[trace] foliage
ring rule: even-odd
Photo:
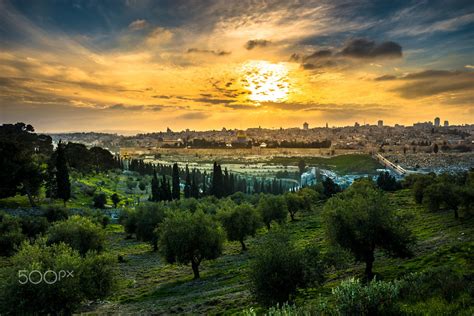
[[[339,285],[331,290],[334,297],[336,305],[340,315],[398,315],[397,299],[399,295],[400,288],[398,282],[388,282],[373,280],[365,286],[357,279],[352,278],[344,281]]]
[[[322,183],[323,187],[323,194],[328,198],[342,191],[340,187],[329,177],[326,177],[323,181]]]
[[[49,226],[48,219],[47,221],[46,217],[40,216],[23,216],[20,220],[21,224],[21,227],[23,234],[30,238],[34,238],[37,236],[46,232]]]
[[[107,201],[107,197],[106,197],[105,193],[100,193],[96,195],[95,195],[93,199],[93,204],[94,208],[98,208],[103,209],[105,208],[105,205]]]
[[[284,196],[288,211],[290,215],[292,221],[294,221],[295,214],[301,209],[305,208],[306,206],[305,201],[302,195],[295,193],[287,192]]]
[[[117,207],[118,204],[121,200],[117,193],[113,193],[111,197],[112,202],[114,206],[114,208],[118,208]]]
[[[61,206],[53,205],[49,205],[44,208],[43,209],[43,216],[47,218],[48,222],[52,223],[57,221],[66,220],[69,216],[69,212],[67,208]]]
[[[391,175],[388,171],[384,172],[380,172],[376,182],[378,187],[383,190],[386,191],[395,191],[401,188],[401,184],[397,181],[395,177]]]
[[[254,255],[255,257],[250,268],[250,279],[252,283],[252,291],[259,302],[268,306],[278,303],[283,303],[289,300],[296,292],[297,288],[310,286],[314,287],[320,285],[324,282],[325,278],[326,263],[320,254],[319,248],[314,244],[310,244],[302,250],[298,250],[290,240],[286,231],[282,230],[277,230],[269,233],[255,251]]]
[[[48,240],[48,244],[57,244],[63,242],[67,244],[77,251],[83,256],[89,251],[97,251],[99,252],[103,250],[105,245],[105,236],[102,228],[93,223],[90,219],[81,216],[75,215],[64,221],[57,222],[48,230],[47,234]]]
[[[275,221],[281,224],[285,222],[287,217],[287,206],[284,197],[280,196],[266,195],[262,195],[258,203],[258,209],[261,215],[263,221],[269,230],[270,228],[271,222]]]
[[[44,240],[40,239],[34,244],[24,243],[17,254],[12,257],[11,265],[5,272],[6,278],[0,281],[0,289],[3,295],[0,299],[0,313],[11,314],[71,314],[84,299],[94,299],[103,298],[110,293],[114,280],[114,264],[110,257],[90,253],[86,258],[81,258],[78,252],[63,243],[47,246]],[[71,271],[73,276],[63,277],[54,282],[54,272],[49,272],[46,278],[51,284],[40,282],[36,283],[39,278],[37,273],[30,276],[35,281],[24,284],[19,283],[19,274],[20,270],[26,270],[27,275],[34,270],[38,270],[43,274],[50,269],[59,275],[60,271]]]
[[[154,203],[148,203],[138,206],[134,215],[136,217],[131,221],[135,220],[135,226],[136,224],[135,232],[137,240],[149,242],[153,247],[154,251],[156,251],[158,247],[158,236],[155,232],[155,230],[159,224],[163,222],[165,215],[164,208],[160,204]]]
[[[254,236],[257,230],[260,226],[261,220],[258,214],[252,205],[245,203],[235,207],[230,211],[220,213],[220,219],[225,230],[227,234],[228,240],[233,241],[240,241],[243,251],[247,249],[244,240],[247,236]]]
[[[35,206],[35,198],[39,193],[39,191],[45,177],[43,165],[52,151],[52,141],[50,136],[34,134],[34,128],[30,125],[22,123],[4,124],[0,126],[0,198],[12,197],[18,194],[27,195],[31,206]]]
[[[26,237],[23,235],[20,221],[16,218],[12,216],[2,212],[0,212],[0,256],[8,256],[12,255],[20,244]]]
[[[390,256],[405,257],[412,255],[409,246],[413,241],[410,233],[402,222],[393,212],[388,203],[386,196],[380,191],[376,189],[371,181],[365,180],[356,182],[346,191],[328,200],[324,207],[328,236],[330,240],[351,251],[357,261],[364,261],[366,265],[366,275],[368,279],[372,279],[372,266],[375,259],[374,254],[376,248],[384,249]]]
[[[165,259],[170,263],[176,263],[187,264],[191,263],[195,279],[199,279],[199,266],[202,260],[214,259],[221,255],[224,237],[224,234],[220,226],[209,216],[200,211],[194,213],[182,212],[173,214],[165,219],[159,229],[160,235],[159,239],[160,243],[160,249]]]

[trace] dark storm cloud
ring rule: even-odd
[[[194,48],[189,48],[187,51],[187,53],[196,53],[207,54],[211,54],[217,56],[224,56],[229,55],[232,53],[230,52],[218,50],[210,50]]]
[[[350,41],[344,46],[340,53],[342,56],[354,58],[398,58],[402,57],[402,47],[397,43],[391,41],[383,42],[377,45],[375,41],[362,38],[358,38]]]
[[[253,40],[249,40],[245,45],[245,47],[247,50],[251,50],[258,47],[266,47],[271,44],[271,42],[267,40],[261,39],[257,39]]]
[[[420,72],[408,74],[404,76],[398,77],[391,75],[387,75],[374,79],[379,81],[385,78],[384,80],[398,80],[405,83],[391,91],[398,93],[402,98],[411,99],[436,95],[448,92],[459,92],[471,94],[471,97],[474,97],[474,72],[460,71],[434,70],[426,70]]]

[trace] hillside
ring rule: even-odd
[[[119,265],[120,284],[114,295],[105,303],[83,307],[82,312],[162,313],[167,312],[175,313],[214,314],[239,312],[250,306],[258,307],[250,294],[247,273],[248,264],[253,255],[252,250],[266,232],[265,228],[261,229],[256,237],[248,240],[249,252],[241,253],[238,243],[226,242],[223,256],[213,261],[204,261],[202,265],[201,280],[193,281],[190,266],[169,265],[163,262],[158,253],[153,253],[149,244],[126,240],[122,227],[118,225],[111,225],[107,228],[108,244],[110,251],[125,258],[125,262]],[[377,279],[390,280],[402,277],[407,273],[418,272],[437,267],[449,267],[471,277],[474,272],[474,219],[460,221],[454,219],[452,212],[444,211],[429,213],[421,206],[415,204],[410,190],[403,190],[389,194],[391,203],[398,213],[413,217],[409,223],[410,229],[415,233],[417,240],[414,257],[410,259],[391,259],[377,252],[374,268]],[[325,241],[321,215],[322,205],[315,205],[311,212],[299,213],[295,222],[288,222],[287,227],[292,239],[301,247],[314,241],[324,249],[328,247]],[[300,306],[308,305],[316,301],[319,295],[328,296],[331,288],[339,284],[341,280],[355,275],[363,277],[363,265],[349,262],[345,268],[331,271],[325,284],[320,288],[306,289],[299,292],[296,298],[296,304]],[[404,307],[407,311],[420,308],[428,310],[435,300],[440,312],[458,308],[459,301],[449,303],[438,298],[427,297],[424,302],[405,302]],[[463,308],[466,315],[471,314],[474,308],[471,301],[469,309]]]

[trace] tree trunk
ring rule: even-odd
[[[366,256],[366,264],[365,273],[368,281],[371,281],[373,278],[373,274],[372,269],[374,260],[374,256],[373,252]]]
[[[158,241],[156,240],[154,240],[153,243],[153,250],[155,253],[158,249],[158,244],[157,246]]]
[[[459,217],[458,209],[456,208],[454,208],[454,213],[455,219],[458,219]]]
[[[291,221],[294,221],[294,217],[295,213],[291,212],[290,211],[290,215]]]
[[[200,278],[199,269],[199,264],[197,263],[193,260],[192,261],[192,269],[194,274],[194,278],[195,280]]]
[[[246,251],[247,249],[247,248],[243,240],[244,239],[240,240],[240,242],[242,247],[242,251]]]
[[[268,222],[267,224],[266,222],[267,229],[270,230],[270,222]]]
[[[36,205],[34,200],[32,196],[28,190],[27,192],[27,196],[29,200],[29,202],[31,206],[31,207],[35,207]]]

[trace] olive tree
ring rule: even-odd
[[[369,280],[373,278],[372,268],[374,260],[374,253],[376,249],[382,249],[392,256],[397,257],[407,257],[411,255],[409,247],[413,240],[412,236],[401,219],[396,216],[390,207],[387,199],[383,192],[377,189],[370,180],[356,181],[348,190],[329,199],[324,207],[327,230],[330,240],[349,250],[354,255],[356,260],[366,262],[365,274]]]
[[[222,249],[224,238],[223,230],[211,216],[199,211],[192,213],[184,211],[173,214],[165,219],[158,230],[159,234],[160,250],[168,263],[191,264],[195,279],[200,279],[199,268],[200,263],[204,260],[215,259],[222,253]]]
[[[272,221],[277,221],[275,222],[281,223],[285,222],[287,218],[287,212],[288,212],[286,203],[284,197],[280,196],[266,195],[262,195],[258,203],[258,208],[260,212],[262,220],[269,230]]]
[[[242,247],[242,251],[245,251],[247,248],[244,241],[247,236],[254,236],[261,223],[261,220],[258,213],[255,210],[253,206],[247,203],[242,203],[244,204],[238,205],[229,211],[220,213],[219,216],[222,224],[227,234],[228,240],[233,241],[239,241]]]

